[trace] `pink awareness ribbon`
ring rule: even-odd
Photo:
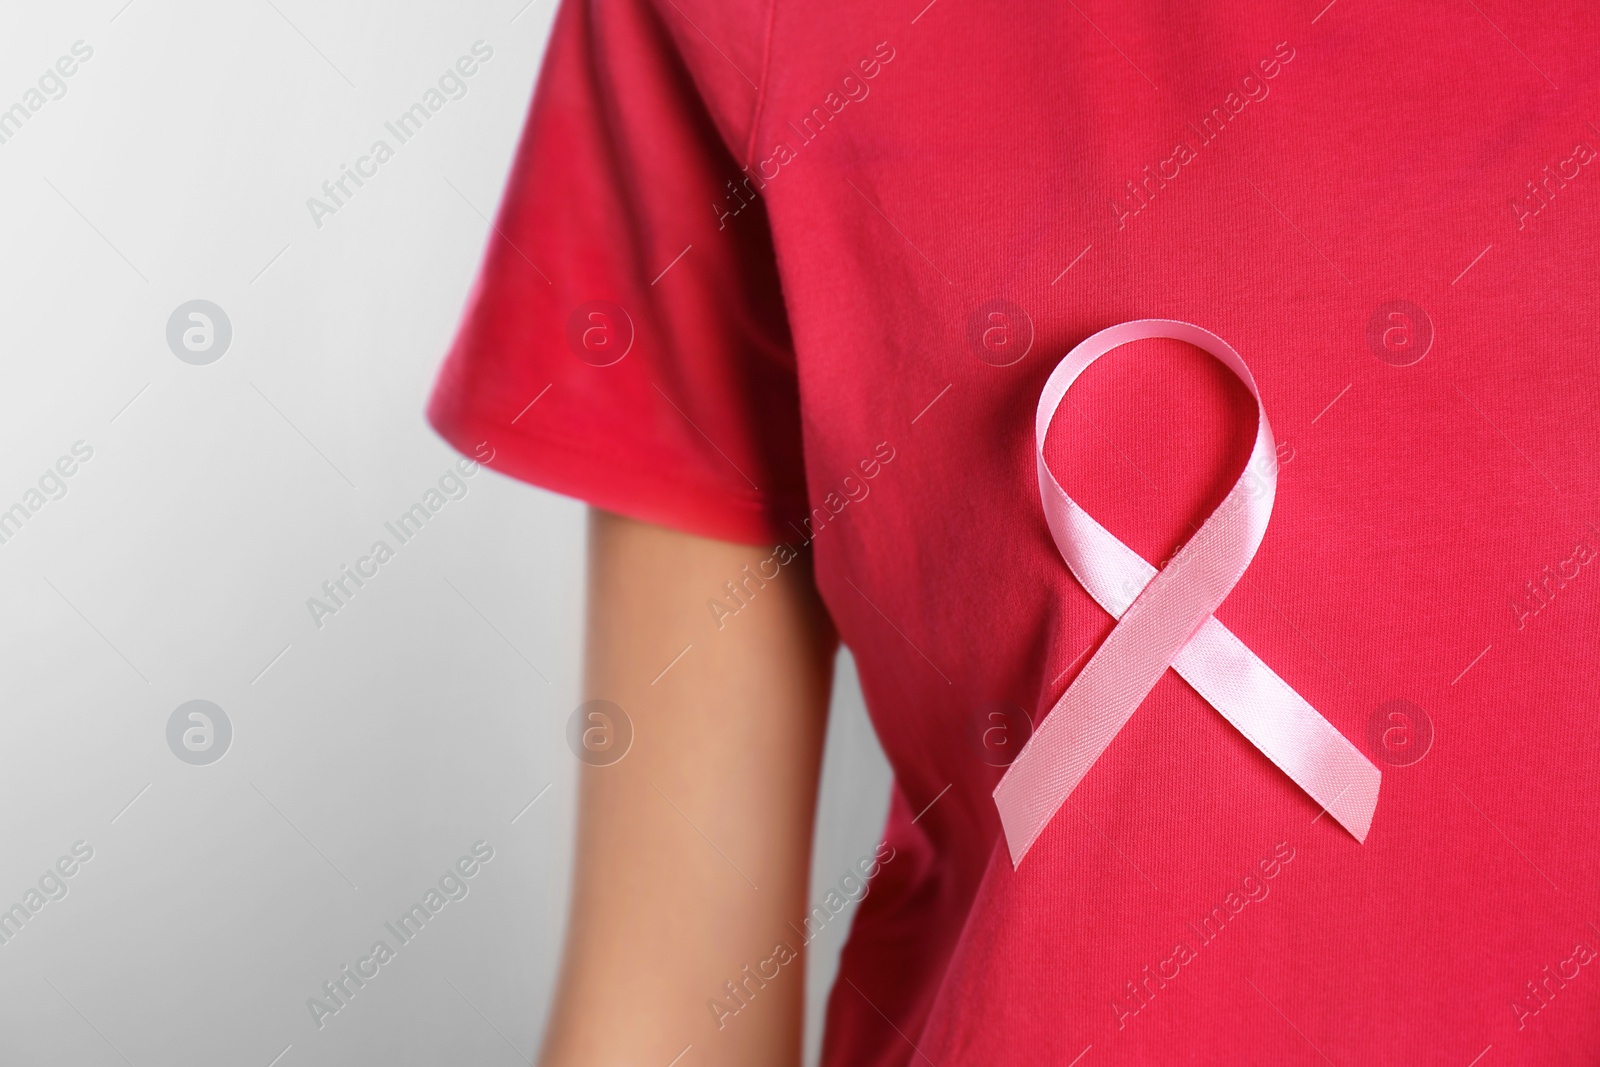
[[[1365,841],[1377,802],[1381,772],[1332,725],[1212,615],[1247,569],[1266,531],[1275,497],[1277,465],[1273,435],[1255,381],[1243,359],[1222,338],[1198,326],[1175,320],[1144,319],[1109,327],[1080,342],[1058,365],[1043,388],[1036,414],[1036,463],[1044,514],[1058,549],[1078,582],[1118,623],[1048,713],[993,792],[1014,868],[1020,863],[1046,825],[1159,680],[1169,666],[1358,841]],[[1052,420],[1068,389],[1090,364],[1117,347],[1144,338],[1172,338],[1192,344],[1221,361],[1243,381],[1258,404],[1258,428],[1249,463],[1221,504],[1160,572],[1089,516],[1062,488],[1044,462],[1044,442]]]

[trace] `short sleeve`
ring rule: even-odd
[[[556,19],[532,105],[477,280],[428,404],[428,420],[452,446],[511,476],[634,518],[726,540],[754,543],[777,541],[806,508],[796,368],[766,215],[753,193],[734,198],[745,177],[661,16],[649,0],[564,0]]]

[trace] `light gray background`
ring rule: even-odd
[[[94,455],[0,550],[0,908],[12,906],[79,839],[95,854],[0,952],[0,1062],[11,1065],[515,1064],[531,1056],[543,1026],[567,902],[575,765],[562,733],[578,695],[582,506],[484,471],[319,631],[304,603],[430,487],[456,458],[422,422],[421,407],[478,262],[543,50],[555,0],[312,3],[308,0],[98,0],[6,6],[0,14],[0,109],[14,104],[79,39],[94,55],[0,150],[0,509],[13,505],[79,439]],[[819,821],[814,899],[876,841],[889,778],[842,657]],[[456,901],[319,1032],[305,1003],[480,838],[496,852]],[[304,204],[480,38],[494,58],[320,230]],[[210,767],[182,763],[166,745],[168,715],[196,697],[217,702],[234,725],[231,749]],[[164,340],[170,312],[197,297],[223,307],[234,329],[230,350],[208,367],[178,361]],[[808,1055],[845,924],[834,923],[813,947]]]

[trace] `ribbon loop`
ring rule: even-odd
[[[1263,539],[1275,500],[1277,468],[1273,435],[1255,381],[1243,359],[1222,338],[1193,324],[1147,318],[1104,329],[1077,345],[1054,370],[1042,391],[1036,416],[1036,464],[1045,518],[1069,571],[1118,623],[1041,723],[993,792],[1014,867],[1019,864],[1048,822],[1170,666],[1207,701],[1359,841],[1365,840],[1375,809],[1381,774],[1367,758],[1212,615],[1243,575]],[[1064,491],[1044,462],[1044,442],[1053,417],[1072,384],[1093,361],[1127,343],[1148,337],[1183,340],[1211,354],[1236,374],[1257,401],[1258,427],[1249,462],[1223,502],[1160,571],[1100,525]]]

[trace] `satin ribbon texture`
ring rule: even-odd
[[[1034,732],[993,792],[1014,867],[1018,866],[1044,828],[1169,667],[1360,842],[1368,834],[1379,792],[1381,772],[1334,727],[1212,615],[1247,569],[1266,531],[1275,498],[1277,466],[1273,435],[1255,381],[1243,359],[1222,338],[1198,326],[1175,320],[1144,319],[1107,328],[1084,340],[1061,361],[1045,384],[1036,413],[1036,465],[1044,513],[1053,538],[1073,576],[1118,623]],[[1052,419],[1071,385],[1092,362],[1126,343],[1147,338],[1176,338],[1206,351],[1239,376],[1257,402],[1258,427],[1249,463],[1220,506],[1160,572],[1091,517],[1062,488],[1044,462],[1044,444]]]

